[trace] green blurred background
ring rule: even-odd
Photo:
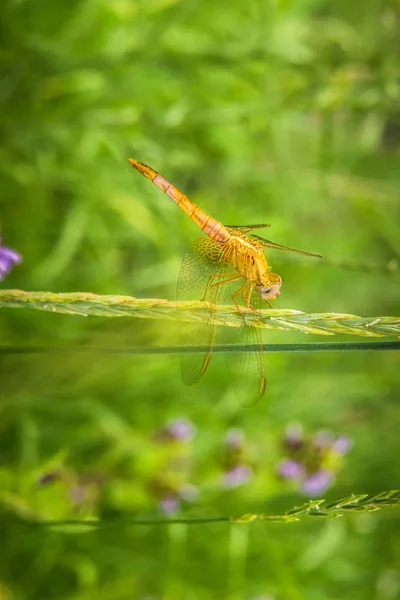
[[[283,280],[282,294],[273,307],[316,312],[340,312],[373,317],[398,314],[399,199],[400,160],[399,2],[345,2],[273,0],[226,1],[164,0],[3,0],[1,7],[0,157],[1,231],[5,244],[17,249],[24,257],[1,287],[60,292],[76,291],[174,299],[181,258],[199,232],[168,198],[128,166],[130,156],[153,166],[208,212],[226,224],[272,223],[268,237],[278,242],[322,254],[333,266],[272,251],[267,255]],[[20,516],[44,519],[114,517],[126,513],[156,520],[165,486],[194,485],[198,495],[182,503],[175,515],[190,518],[258,512],[279,513],[304,501],[301,490],[275,476],[286,425],[298,421],[310,436],[322,429],[351,437],[353,446],[325,497],[336,499],[351,493],[373,493],[399,487],[399,373],[397,352],[346,352],[315,354],[272,354],[265,357],[268,380],[266,397],[252,409],[242,409],[231,390],[223,359],[215,356],[206,375],[194,388],[182,386],[177,357],[112,355],[108,349],[177,344],[176,328],[164,321],[96,318],[4,309],[0,313],[2,346],[96,346],[96,353],[1,354],[0,447],[0,600],[63,598],[70,600],[102,599],[191,600],[214,598],[274,600],[400,599],[400,513],[389,511],[330,520],[306,520],[296,524],[137,526],[118,524],[90,532],[27,527]],[[242,431],[244,460],[254,475],[243,485],[228,490],[223,484],[226,436],[232,428]],[[193,424],[194,438],[170,444],[161,438],[170,421],[181,417]],[[265,342],[321,341],[321,337],[273,331],[264,334]],[[339,267],[344,261],[356,268]]]

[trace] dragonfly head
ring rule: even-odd
[[[273,273],[268,273],[268,281],[264,284],[257,287],[257,291],[260,296],[263,300],[274,300],[280,293],[280,288],[282,284],[282,280],[280,276]]]

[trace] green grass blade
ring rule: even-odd
[[[129,525],[142,525],[146,526],[180,524],[200,525],[207,523],[225,523],[248,524],[256,520],[280,523],[289,523],[298,521],[302,518],[310,516],[331,518],[342,517],[349,513],[360,512],[375,512],[382,509],[395,508],[400,506],[400,490],[396,489],[382,492],[376,495],[360,494],[350,496],[328,504],[322,499],[308,501],[301,506],[292,508],[284,513],[275,515],[246,513],[238,516],[226,516],[191,518],[180,517],[176,518],[151,518],[141,519],[125,513],[114,517],[107,517],[100,519],[89,519],[43,520],[35,520],[22,513],[14,512],[14,519],[36,527],[49,527],[68,532],[82,532],[89,531],[93,528],[116,526],[125,527]],[[10,509],[6,502],[4,507]],[[2,503],[0,498],[0,508]]]
[[[173,320],[195,321],[209,319],[208,302],[173,302],[161,299],[138,299],[129,296],[109,295],[102,296],[89,293],[77,293],[59,294],[48,292],[27,292],[19,290],[1,290],[0,295],[0,307],[17,308],[27,308],[69,314],[88,316],[153,318]],[[321,335],[347,334],[367,337],[400,336],[400,317],[362,317],[350,314],[334,313],[322,313],[306,314],[298,310],[284,309],[267,309],[257,312],[244,308],[240,311],[246,315],[246,321],[256,327],[283,330],[294,330]],[[215,315],[216,324],[237,327],[242,326],[243,320],[234,306],[218,306]]]

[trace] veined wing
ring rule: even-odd
[[[181,360],[182,381],[188,385],[195,383],[204,373],[208,365],[210,358],[215,336],[215,326],[213,320],[214,304],[218,302],[221,286],[217,286],[213,288],[209,285],[210,279],[216,272],[223,273],[224,265],[209,262],[194,252],[184,254],[178,281],[177,290],[178,300],[186,301],[204,299],[212,303],[206,320],[195,323],[180,323],[180,344],[182,345]],[[201,345],[205,347],[204,353],[192,353],[184,351],[186,345],[193,346]],[[205,295],[208,288],[207,298]]]
[[[198,381],[207,368],[215,341],[216,329],[214,318],[215,306],[220,303],[232,305],[232,296],[244,281],[225,282],[225,277],[229,278],[231,274],[226,265],[210,262],[195,253],[188,253],[184,255],[178,282],[178,300],[194,300],[204,299],[211,303],[207,320],[196,323],[181,323],[180,342],[182,344],[181,361],[182,379],[184,383],[189,385]],[[242,347],[242,353],[227,353],[226,361],[235,395],[242,406],[249,407],[257,403],[264,394],[266,382],[262,347],[261,330],[252,325],[253,321],[245,312],[239,313],[242,321],[242,327],[223,328],[219,333],[225,340]],[[251,302],[256,316],[257,308],[266,308],[259,295],[253,292]],[[186,345],[206,347],[203,353],[185,352]]]
[[[241,232],[246,234],[247,233],[255,229],[257,229],[266,228],[272,226],[269,224],[253,224],[251,225],[225,225],[225,227],[232,229],[240,230]]]
[[[271,248],[283,250],[309,256],[322,258],[321,255],[308,252],[291,248],[283,245],[278,244],[274,242],[267,240],[256,235],[252,235],[248,237],[255,239],[264,246]]]
[[[284,250],[309,256],[322,258],[321,255],[300,250],[291,248],[262,238],[255,234],[253,234],[248,237],[255,239],[264,246],[276,249]],[[254,229],[258,229],[270,227],[270,224],[254,224],[250,225],[225,225],[226,228],[238,230],[245,234],[247,234]]]
[[[228,333],[230,342],[241,347],[242,351],[238,353],[230,353],[226,355],[226,364],[231,376],[231,382],[236,396],[240,404],[244,407],[250,407],[254,405],[261,399],[264,394],[266,386],[266,381],[264,361],[264,355],[262,347],[262,343],[261,328],[253,326],[253,324],[259,310],[266,307],[262,300],[254,290],[251,295],[251,302],[254,312],[251,319],[246,311],[241,312],[242,322],[242,326],[238,328],[230,328]],[[232,291],[235,285],[231,285],[229,294],[232,298]],[[229,299],[224,296],[223,303]],[[225,295],[228,290],[224,290]]]

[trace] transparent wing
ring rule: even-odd
[[[244,233],[247,233],[255,229],[266,228],[272,226],[269,224],[253,224],[251,225],[225,225],[225,227],[227,227],[231,229],[234,229],[239,230]]]
[[[242,406],[247,407],[254,405],[264,394],[266,382],[262,347],[261,330],[252,325],[254,319],[249,319],[245,312],[238,311],[242,325],[238,327],[215,327],[215,305],[220,304],[233,305],[233,296],[244,285],[251,286],[227,265],[207,260],[204,257],[213,253],[206,253],[207,246],[200,247],[200,254],[195,252],[184,254],[177,287],[178,299],[185,301],[206,299],[210,304],[207,308],[208,313],[207,318],[196,323],[180,323],[181,362],[182,378],[184,383],[190,385],[198,381],[208,366],[215,340],[217,330],[219,339],[239,346],[240,352],[226,354],[226,361],[235,395]],[[266,306],[253,288],[247,287],[246,297],[250,296],[250,303],[255,313]],[[185,351],[188,346],[204,346],[204,352],[190,352],[190,348]],[[236,303],[241,301],[236,297]]]
[[[196,323],[180,323],[180,344],[182,345],[181,362],[182,379],[185,384],[190,385],[197,382],[208,366],[215,336],[215,326],[213,322],[214,304],[219,301],[220,285],[210,289],[209,283],[211,278],[217,272],[222,274],[225,267],[208,261],[195,253],[185,253],[182,263],[177,288],[178,300],[186,301],[193,300],[206,300],[212,303],[207,319]],[[193,353],[184,350],[186,346],[200,346],[205,348],[204,353]],[[206,298],[205,298],[206,290],[209,290]]]
[[[274,242],[267,240],[256,235],[248,236],[256,240],[264,246],[276,249],[278,249],[292,252],[309,256],[322,258],[321,255],[308,252],[291,248],[283,245],[278,244]]]
[[[261,329],[253,326],[254,317],[250,320],[245,312],[241,312],[242,327],[228,328],[224,334],[225,340],[232,344],[237,345],[241,352],[225,354],[226,363],[230,376],[231,383],[236,396],[241,406],[250,407],[256,404],[262,397],[265,391],[266,383],[264,360],[264,355],[262,347]],[[224,286],[223,295],[219,300],[224,304],[232,304],[232,297],[244,280],[241,282]],[[260,308],[267,308],[259,296],[254,292],[251,296],[251,303],[255,314]]]

